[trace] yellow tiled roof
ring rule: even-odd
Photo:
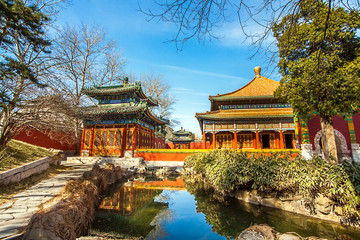
[[[262,108],[260,109],[246,109],[226,110],[222,110],[203,113],[196,113],[196,117],[199,119],[232,119],[255,118],[267,118],[292,117],[293,115],[293,109],[291,108]]]
[[[209,96],[210,99],[221,100],[221,99],[236,98],[257,97],[266,97],[264,96],[272,97],[274,93],[274,92],[279,85],[280,83],[276,81],[267,78],[260,75],[260,70],[259,72],[254,78],[254,79],[247,84],[241,88],[232,92],[224,94],[215,95],[213,96]]]

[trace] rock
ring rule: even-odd
[[[249,202],[250,194],[250,192],[245,190],[237,190],[235,193],[235,198],[239,199],[246,202]]]
[[[241,233],[237,238],[237,240],[275,240],[276,238],[275,234],[272,229],[272,228],[266,225],[254,225],[250,227],[241,232]]]
[[[337,216],[343,216],[344,214],[342,207],[336,206],[335,205],[334,211]]]
[[[147,166],[144,164],[140,165],[137,169],[137,173],[142,174],[146,173],[147,171]]]
[[[300,237],[290,233],[284,233],[286,234],[281,234],[278,239],[279,240],[301,240],[301,239]]]
[[[331,211],[331,200],[329,198],[325,197],[321,194],[316,198],[315,199],[314,203],[315,205],[315,209],[321,213],[325,215],[328,215]]]
[[[163,168],[159,168],[155,173],[156,176],[161,177],[172,175],[177,173],[171,168],[169,167],[161,167]]]

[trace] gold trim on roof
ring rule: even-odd
[[[210,112],[202,113],[196,113],[196,117],[200,119],[233,119],[240,118],[238,119],[245,118],[261,118],[282,117],[292,117],[293,115],[293,109],[291,108],[266,108],[262,109],[243,109],[214,111]]]

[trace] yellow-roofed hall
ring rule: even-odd
[[[261,75],[261,67],[254,67],[255,77],[247,84],[238,90],[228,93],[208,97],[211,102],[211,107],[210,111],[203,113],[196,113],[203,135],[203,144],[204,148],[221,149],[291,149],[297,148],[296,138],[295,134],[296,124],[293,117],[293,110],[289,104],[281,104],[274,96],[274,92],[280,83],[262,76]]]

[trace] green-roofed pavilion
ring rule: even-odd
[[[193,133],[182,128],[180,129],[182,130],[174,131],[172,132],[173,136],[173,137],[168,140],[174,144],[174,149],[190,149],[191,142],[195,141],[194,140],[194,136]]]
[[[82,89],[82,92],[92,98],[98,100],[98,105],[81,108],[84,121],[84,128],[82,137],[81,148],[82,155],[97,156],[124,156],[124,151],[133,151],[139,148],[155,148],[155,141],[158,143],[155,138],[155,132],[160,132],[167,123],[168,125],[168,120],[159,118],[151,112],[151,108],[159,104],[153,99],[146,96],[141,87],[141,83],[134,83],[130,84],[125,81],[123,85],[103,87],[92,87]],[[157,144],[158,148],[165,148],[165,140],[163,145]]]

